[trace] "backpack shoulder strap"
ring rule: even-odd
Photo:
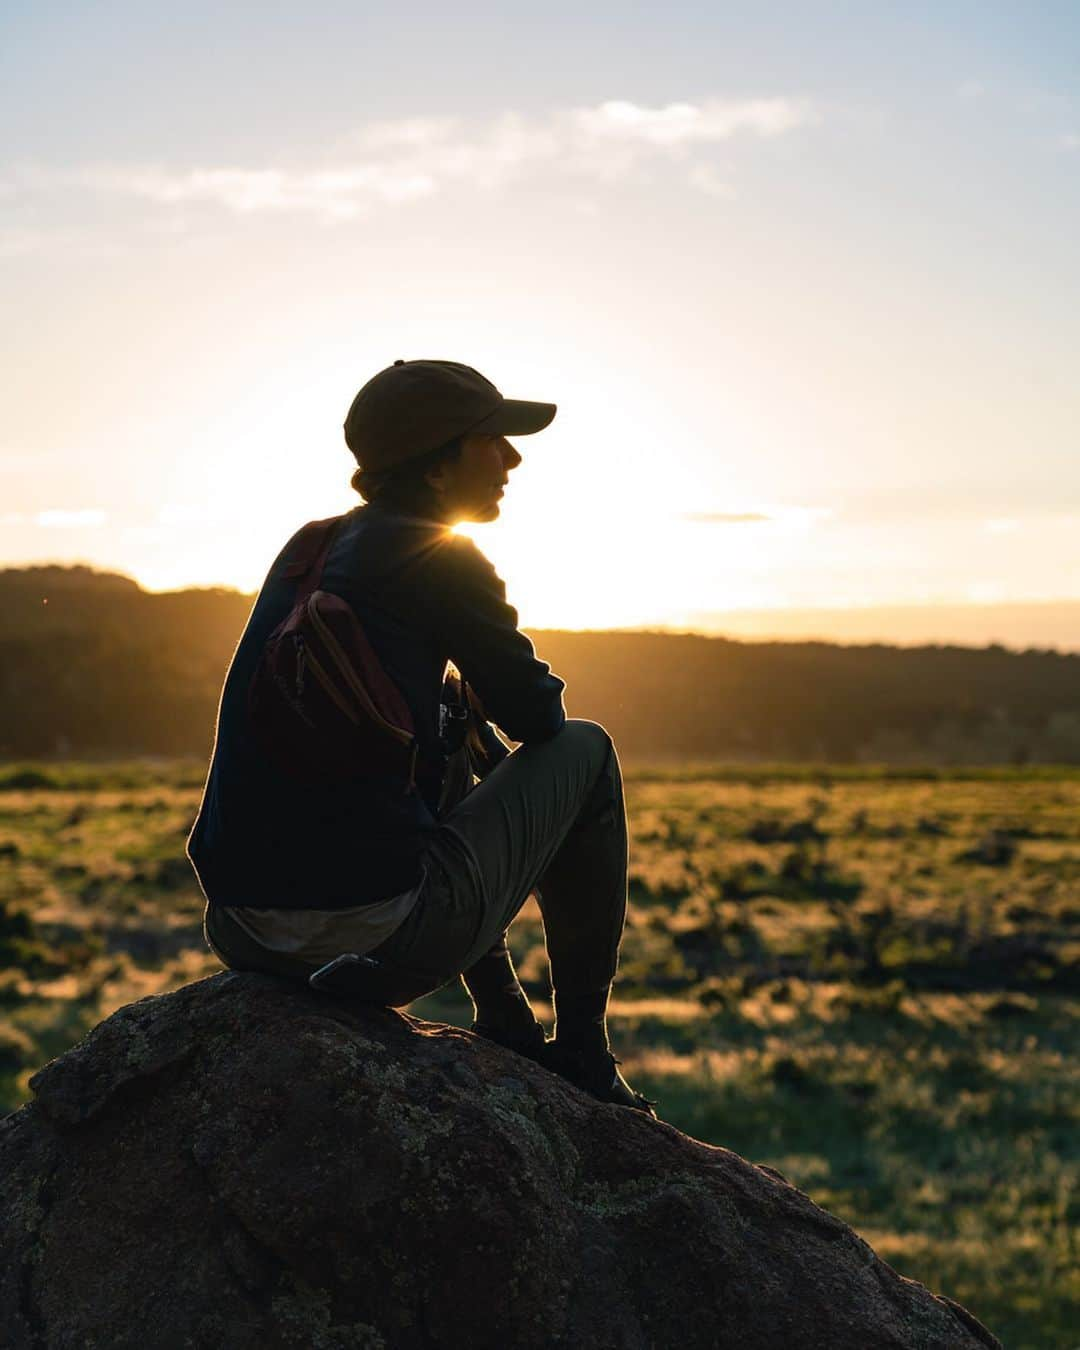
[[[334,537],[344,517],[338,516],[306,524],[295,537],[293,547],[282,573],[284,578],[302,582],[298,599],[306,599],[318,586]]]

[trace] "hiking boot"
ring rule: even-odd
[[[571,1050],[559,1045],[555,1039],[544,1046],[540,1062],[551,1071],[560,1075],[599,1101],[640,1110],[654,1119],[659,1118],[654,1108],[657,1102],[632,1089],[616,1067],[623,1062],[609,1053],[587,1055],[581,1051]]]
[[[543,1063],[542,1057],[547,1043],[544,1028],[539,1022],[535,1022],[533,1027],[525,1032],[512,1031],[474,1021],[470,1028],[473,1033],[500,1045],[538,1063]]]

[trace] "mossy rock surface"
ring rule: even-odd
[[[853,1231],[775,1173],[636,1112],[595,1102],[538,1066],[460,1030],[383,1009],[346,1004],[267,977],[229,972],[123,1008],[34,1078],[35,1100],[0,1123],[0,1343],[15,1350],[60,1347],[317,1347],[321,1350],[616,1348],[863,1350],[963,1350],[999,1344],[968,1312],[893,1272]]]

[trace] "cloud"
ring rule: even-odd
[[[91,187],[138,196],[162,204],[214,203],[240,214],[271,211],[313,212],[331,219],[351,219],[360,213],[364,201],[401,202],[432,194],[436,184],[426,175],[357,165],[349,170],[330,170],[311,173],[289,173],[278,170],[249,170],[241,168],[199,169],[174,174],[163,170],[142,170],[131,173],[113,170],[84,170],[84,182]]]
[[[689,522],[707,524],[719,524],[765,522],[770,520],[771,516],[758,512],[729,513],[721,512],[687,512],[680,514],[679,518]]]
[[[156,515],[159,524],[170,527],[216,527],[235,520],[242,514],[242,507],[235,501],[216,501],[200,504],[168,503],[160,507]]]
[[[682,147],[693,144],[722,142],[739,132],[750,132],[759,136],[776,136],[814,120],[813,110],[806,104],[782,98],[735,101],[709,99],[700,104],[672,103],[660,108],[650,108],[625,101],[607,101],[593,108],[579,109],[574,114],[576,125],[586,137],[637,143],[660,148]]]
[[[104,525],[107,517],[105,511],[98,509],[49,509],[38,512],[33,518],[36,525],[47,528],[95,528]]]
[[[436,143],[452,134],[460,120],[452,117],[430,118],[417,117],[405,119],[374,121],[353,134],[347,141],[355,148],[370,150],[399,149],[404,148],[417,149]]]
[[[24,165],[9,178],[21,191],[78,188],[93,192],[133,197],[162,206],[212,205],[236,214],[300,212],[331,222],[355,219],[380,206],[400,204],[426,198],[456,184],[493,189],[543,173],[595,184],[624,180],[650,161],[680,161],[738,137],[761,139],[778,137],[819,121],[817,110],[808,102],[778,97],[740,100],[707,99],[652,107],[624,100],[607,100],[591,106],[557,109],[537,117],[509,111],[481,122],[449,117],[413,118],[372,122],[339,140],[319,165],[203,165],[181,169],[158,165],[92,164],[64,171]],[[690,184],[712,196],[730,196],[730,190],[705,160],[690,168]]]
[[[830,507],[773,504],[765,502],[759,509],[739,511],[700,511],[679,513],[677,518],[690,523],[712,525],[745,524],[749,523],[766,524],[789,530],[805,530],[833,517],[834,509]]]

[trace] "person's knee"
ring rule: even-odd
[[[566,722],[560,735],[569,737],[580,748],[580,752],[596,764],[598,770],[608,763],[617,759],[612,738],[607,730],[599,723],[587,719],[569,718]]]

